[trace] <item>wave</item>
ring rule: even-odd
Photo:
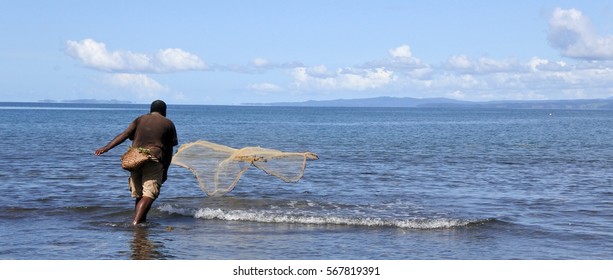
[[[313,225],[330,225],[353,226],[378,227],[389,227],[407,229],[445,229],[483,224],[495,221],[495,219],[483,219],[479,220],[471,219],[438,218],[389,219],[378,217],[350,217],[330,215],[314,215],[286,212],[277,212],[262,210],[231,210],[216,208],[201,208],[196,210],[176,207],[171,205],[166,204],[159,207],[158,210],[173,214],[192,216],[198,219],[213,220],[236,221],[241,221],[267,223],[283,223]]]

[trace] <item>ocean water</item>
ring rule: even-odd
[[[100,157],[92,155],[95,149],[107,143],[136,117],[148,111],[147,105],[48,104],[40,103],[0,103],[0,194],[0,259],[102,260],[153,259],[285,260],[362,259],[382,260],[585,259],[613,259],[613,111],[453,109],[206,106],[169,105],[168,117],[176,123],[180,144],[202,139],[233,147],[258,146],[288,151],[310,151],[319,154],[319,160],[308,162],[305,177],[297,183],[287,184],[256,169],[246,172],[235,189],[223,197],[207,197],[188,170],[172,165],[168,177],[145,225],[130,227],[133,205],[127,185],[128,174],[119,166],[119,157],[127,148],[129,141]]]

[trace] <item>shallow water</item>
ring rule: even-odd
[[[208,197],[199,189],[192,173],[174,165],[146,224],[136,227],[130,226],[133,204],[128,192],[127,175],[119,166],[119,157],[129,144],[125,143],[101,157],[93,157],[93,151],[106,143],[125,128],[133,118],[148,111],[145,105],[109,105],[0,103],[0,156],[7,163],[0,171],[0,227],[0,259],[611,259],[613,255],[613,182],[612,167],[613,111],[372,108],[321,108],[198,106],[169,106],[168,115],[176,124],[181,144],[202,139],[233,147],[258,146],[288,151],[312,151],[319,155],[319,160],[309,162],[304,178],[297,183],[287,184],[256,169],[245,173],[235,190],[223,197]]]

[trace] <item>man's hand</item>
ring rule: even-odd
[[[95,153],[96,156],[100,156],[101,155],[107,151],[105,148],[100,148],[96,150]]]

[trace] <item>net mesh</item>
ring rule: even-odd
[[[285,152],[277,150],[258,147],[248,147],[237,149],[207,141],[202,140],[181,145],[173,158],[172,163],[190,170],[195,176],[201,189],[210,196],[220,196],[232,191],[245,171],[254,166],[259,169],[286,182],[296,182],[304,176],[307,160],[315,160],[319,158],[315,153],[307,152]]]

